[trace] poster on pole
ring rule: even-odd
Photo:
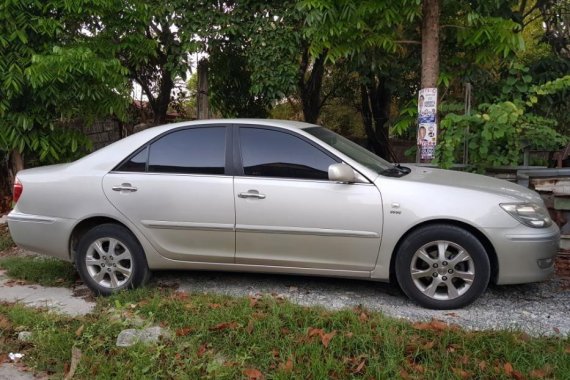
[[[430,160],[434,158],[435,154],[435,150],[437,143],[437,125],[436,121],[437,109],[437,88],[424,88],[419,91],[418,106],[418,120],[417,143],[420,153],[421,160]]]

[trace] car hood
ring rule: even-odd
[[[411,172],[400,179],[413,182],[465,189],[493,194],[511,199],[518,202],[534,202],[542,203],[541,197],[535,192],[525,187],[510,182],[505,180],[482,175],[455,171],[416,166],[410,165]]]

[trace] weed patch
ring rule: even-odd
[[[568,338],[534,338],[520,332],[470,332],[436,321],[414,324],[360,308],[331,312],[317,307],[303,307],[269,296],[258,298],[234,298],[218,295],[185,293],[159,289],[139,289],[99,299],[96,310],[92,315],[73,319],[15,305],[0,305],[0,314],[5,320],[0,339],[0,353],[17,350],[26,352],[25,362],[34,368],[61,377],[70,364],[72,347],[79,349],[82,355],[74,377],[83,379],[120,377],[126,379],[153,378],[279,379],[332,378],[526,378],[539,377],[564,378],[570,371],[570,343]],[[128,348],[115,347],[116,338],[122,329],[159,325],[171,331],[171,337],[150,345],[139,344]],[[32,331],[32,341],[24,345],[14,338],[20,330]]]

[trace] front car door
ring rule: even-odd
[[[297,132],[278,128],[249,126],[238,126],[234,139],[241,165],[237,168],[242,174],[235,177],[236,227],[236,264],[356,271],[370,271],[375,267],[380,244],[382,227],[382,205],[379,190],[371,183],[342,184],[328,181],[328,166],[341,161],[330,153]]]
[[[103,178],[104,192],[111,203],[146,235],[159,253],[168,258],[187,261],[233,263],[235,251],[235,215],[233,195],[233,177],[227,173],[226,151],[231,149],[231,128],[221,125],[179,128],[160,136],[141,148]]]

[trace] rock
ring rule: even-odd
[[[121,331],[117,338],[116,345],[119,347],[129,347],[138,343],[150,343],[157,342],[161,336],[165,338],[170,338],[171,336],[170,332],[158,326],[155,326],[144,329],[128,329]]]
[[[18,333],[18,340],[22,342],[27,342],[31,340],[32,336],[32,332],[26,331],[22,331]]]

